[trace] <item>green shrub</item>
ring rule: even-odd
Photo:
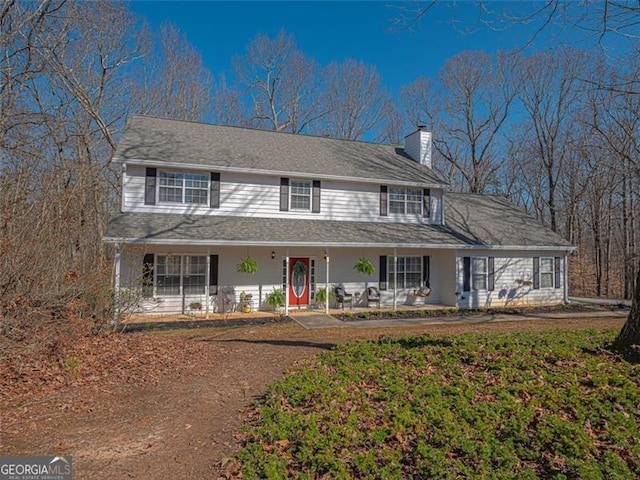
[[[640,367],[598,348],[617,333],[587,331],[541,334],[493,335],[465,335],[454,337],[418,337],[347,344],[315,358],[270,388],[255,420],[247,429],[248,441],[239,456],[246,478],[524,478],[640,478],[640,409]]]

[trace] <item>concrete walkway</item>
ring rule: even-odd
[[[596,298],[574,297],[568,297],[570,303],[596,304],[601,305],[624,305],[630,307],[632,302],[629,300],[620,300],[614,299]]]
[[[353,328],[374,328],[416,325],[425,325],[489,323],[510,321],[543,320],[554,320],[588,318],[625,318],[628,314],[627,310],[617,311],[573,312],[562,312],[531,314],[522,315],[510,314],[480,315],[456,315],[447,317],[415,318],[397,318],[364,320],[342,321],[329,315],[323,314],[312,315],[308,314],[298,315],[294,314],[289,316],[306,329]]]

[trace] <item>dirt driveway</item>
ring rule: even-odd
[[[165,371],[153,385],[131,386],[84,387],[52,393],[34,405],[1,405],[4,412],[18,410],[18,415],[1,428],[0,451],[4,454],[73,454],[75,479],[150,478],[175,478],[186,479],[219,478],[222,466],[238,449],[234,436],[245,420],[253,400],[264,394],[267,385],[282,376],[283,372],[300,361],[345,341],[377,338],[382,335],[397,336],[427,333],[440,334],[478,332],[597,328],[621,328],[624,318],[581,320],[539,320],[462,325],[435,325],[365,330],[304,330],[296,324],[274,325],[223,330],[215,329],[136,334],[175,339],[184,343],[183,354],[190,367],[179,371]],[[190,348],[199,350],[198,357],[190,356]]]

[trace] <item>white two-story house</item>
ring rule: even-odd
[[[179,313],[194,302],[208,312],[217,309],[220,292],[251,295],[251,309],[266,309],[266,295],[280,287],[286,295],[286,308],[329,307],[327,300],[319,306],[316,296],[320,289],[342,285],[353,298],[354,306],[367,304],[366,286],[379,288],[381,306],[430,303],[468,308],[525,304],[551,304],[567,301],[567,255],[574,249],[568,242],[500,197],[446,192],[447,182],[431,168],[431,134],[421,128],[407,136],[403,147],[231,127],[142,116],[130,117],[112,160],[123,169],[121,211],[110,219],[104,241],[116,244],[116,290],[129,289],[143,293],[139,310],[151,313]],[[246,257],[256,260],[259,270],[256,274],[239,273],[236,266]],[[354,270],[355,263],[364,257],[376,267],[372,275],[363,275]]]

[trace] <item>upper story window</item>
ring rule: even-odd
[[[297,180],[290,180],[290,206],[291,210],[302,210],[311,211],[312,181]]]
[[[160,171],[158,184],[159,202],[164,203],[193,204],[204,205],[208,204],[209,182],[209,175],[197,173],[177,172]]]
[[[423,189],[421,189],[389,187],[389,211],[393,214],[422,214],[423,196]]]

